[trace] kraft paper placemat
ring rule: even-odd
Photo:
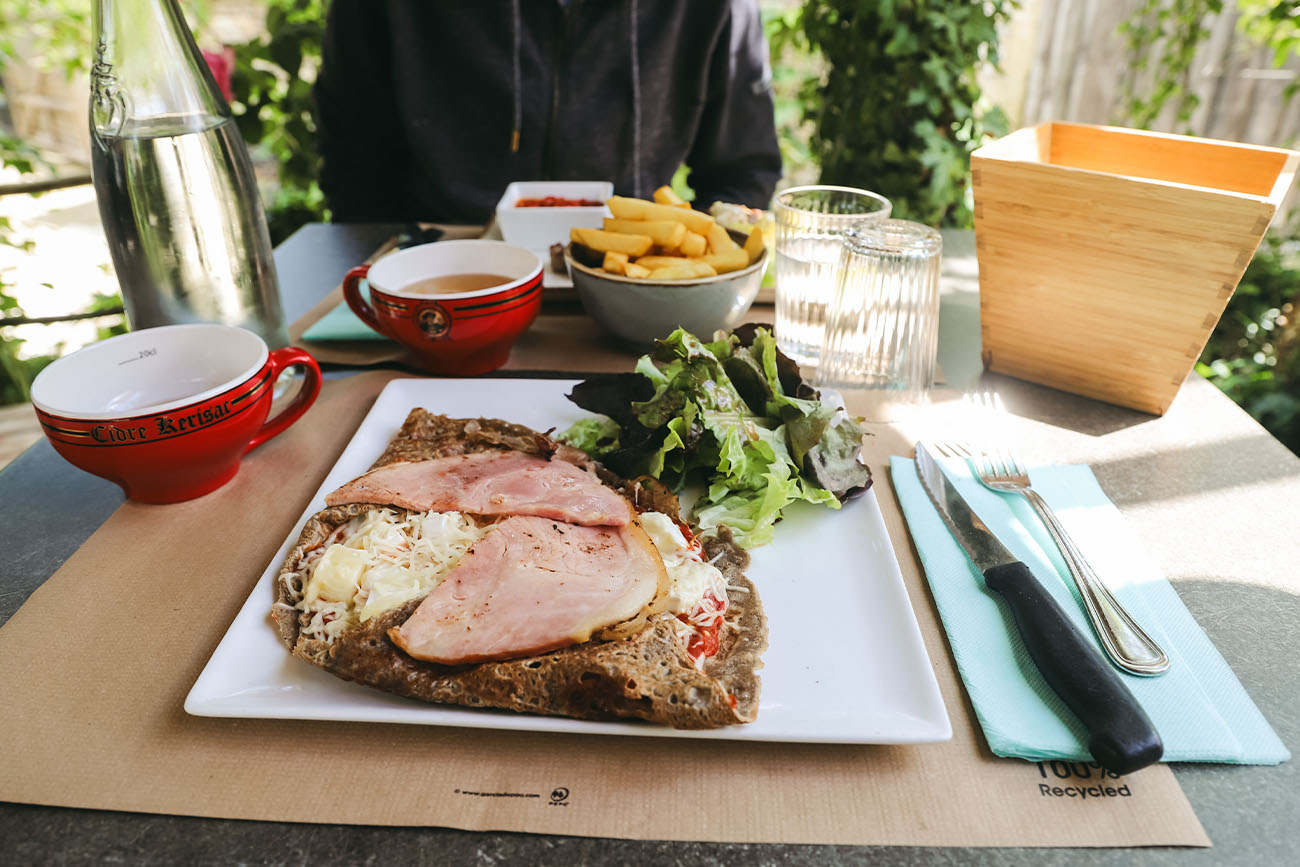
[[[874,425],[868,457],[875,472],[877,494],[954,728],[952,742],[910,747],[809,745],[459,730],[440,727],[188,717],[181,707],[186,695],[249,592],[392,372],[373,372],[327,383],[316,406],[288,432],[251,454],[232,483],[201,499],[169,506],[123,505],[0,630],[0,726],[12,748],[0,751],[0,800],[49,805],[243,819],[352,824],[433,826],[638,839],[953,846],[1205,846],[1210,843],[1168,767],[1159,765],[1118,780],[1100,780],[1086,766],[1049,767],[990,755],[958,683],[885,470],[885,457],[905,444],[886,426]]]

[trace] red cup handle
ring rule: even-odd
[[[293,366],[302,366],[305,375],[304,380],[293,400],[279,413],[265,422],[251,440],[244,453],[250,451],[284,431],[309,409],[319,394],[322,380],[319,367],[315,359],[304,350],[294,347],[284,347],[270,352],[271,375],[273,382],[286,369]]]
[[[347,303],[356,316],[372,329],[381,334],[391,338],[392,336],[381,324],[373,309],[361,293],[359,285],[361,280],[367,277],[370,265],[366,264],[352,268],[345,277],[342,288],[344,297]]]

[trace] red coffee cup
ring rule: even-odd
[[[434,374],[471,375],[492,371],[506,363],[512,345],[534,321],[541,307],[543,262],[530,250],[493,240],[455,240],[414,246],[385,256],[373,264],[355,267],[347,274],[343,284],[344,297],[355,314],[373,330],[409,348],[420,365]],[[455,280],[470,275],[491,275],[501,278],[497,285],[457,292]],[[368,280],[370,295],[369,302],[361,294],[360,281]],[[440,287],[430,286],[430,282],[452,283]]]
[[[261,338],[245,329],[213,324],[184,324],[144,329],[98,342],[53,362],[38,375],[31,387],[32,403],[46,435],[56,451],[75,466],[120,485],[130,499],[146,503],[171,503],[194,498],[219,488],[237,473],[242,456],[294,424],[316,399],[321,385],[319,366],[307,352],[290,346],[269,352]],[[295,396],[273,417],[269,417],[279,374],[297,365],[305,374]]]

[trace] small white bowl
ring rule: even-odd
[[[571,228],[602,228],[604,218],[612,216],[605,203],[613,194],[613,183],[606,181],[518,181],[509,184],[496,209],[496,220],[505,241],[535,251],[545,251],[553,244],[569,244]],[[587,199],[602,202],[600,206],[520,207],[515,204],[521,199],[548,197],[557,196],[572,199]]]
[[[767,260],[768,250],[744,269],[711,277],[676,281],[660,281],[616,275],[581,264],[573,259],[570,248],[566,246],[566,261],[578,296],[587,313],[609,332],[624,341],[643,347],[681,327],[704,340],[711,339],[715,329],[729,330],[741,324],[759,291]]]

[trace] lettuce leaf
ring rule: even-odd
[[[608,452],[618,448],[621,427],[609,417],[591,417],[577,421],[565,432],[564,437],[566,442],[592,455]]]
[[[705,486],[693,516],[702,534],[710,535],[726,524],[741,545],[751,547],[769,542],[785,507],[800,500],[837,508],[842,500],[869,487],[871,473],[857,458],[863,431],[842,411],[821,402],[816,391],[803,382],[796,365],[780,353],[772,333],[763,327],[746,327],[731,333],[719,332],[708,343],[680,328],[656,344],[653,351],[639,359],[633,373],[591,378],[576,386],[569,397],[578,405],[605,417],[580,421],[560,436],[624,475],[652,474],[676,491],[695,481]]]

